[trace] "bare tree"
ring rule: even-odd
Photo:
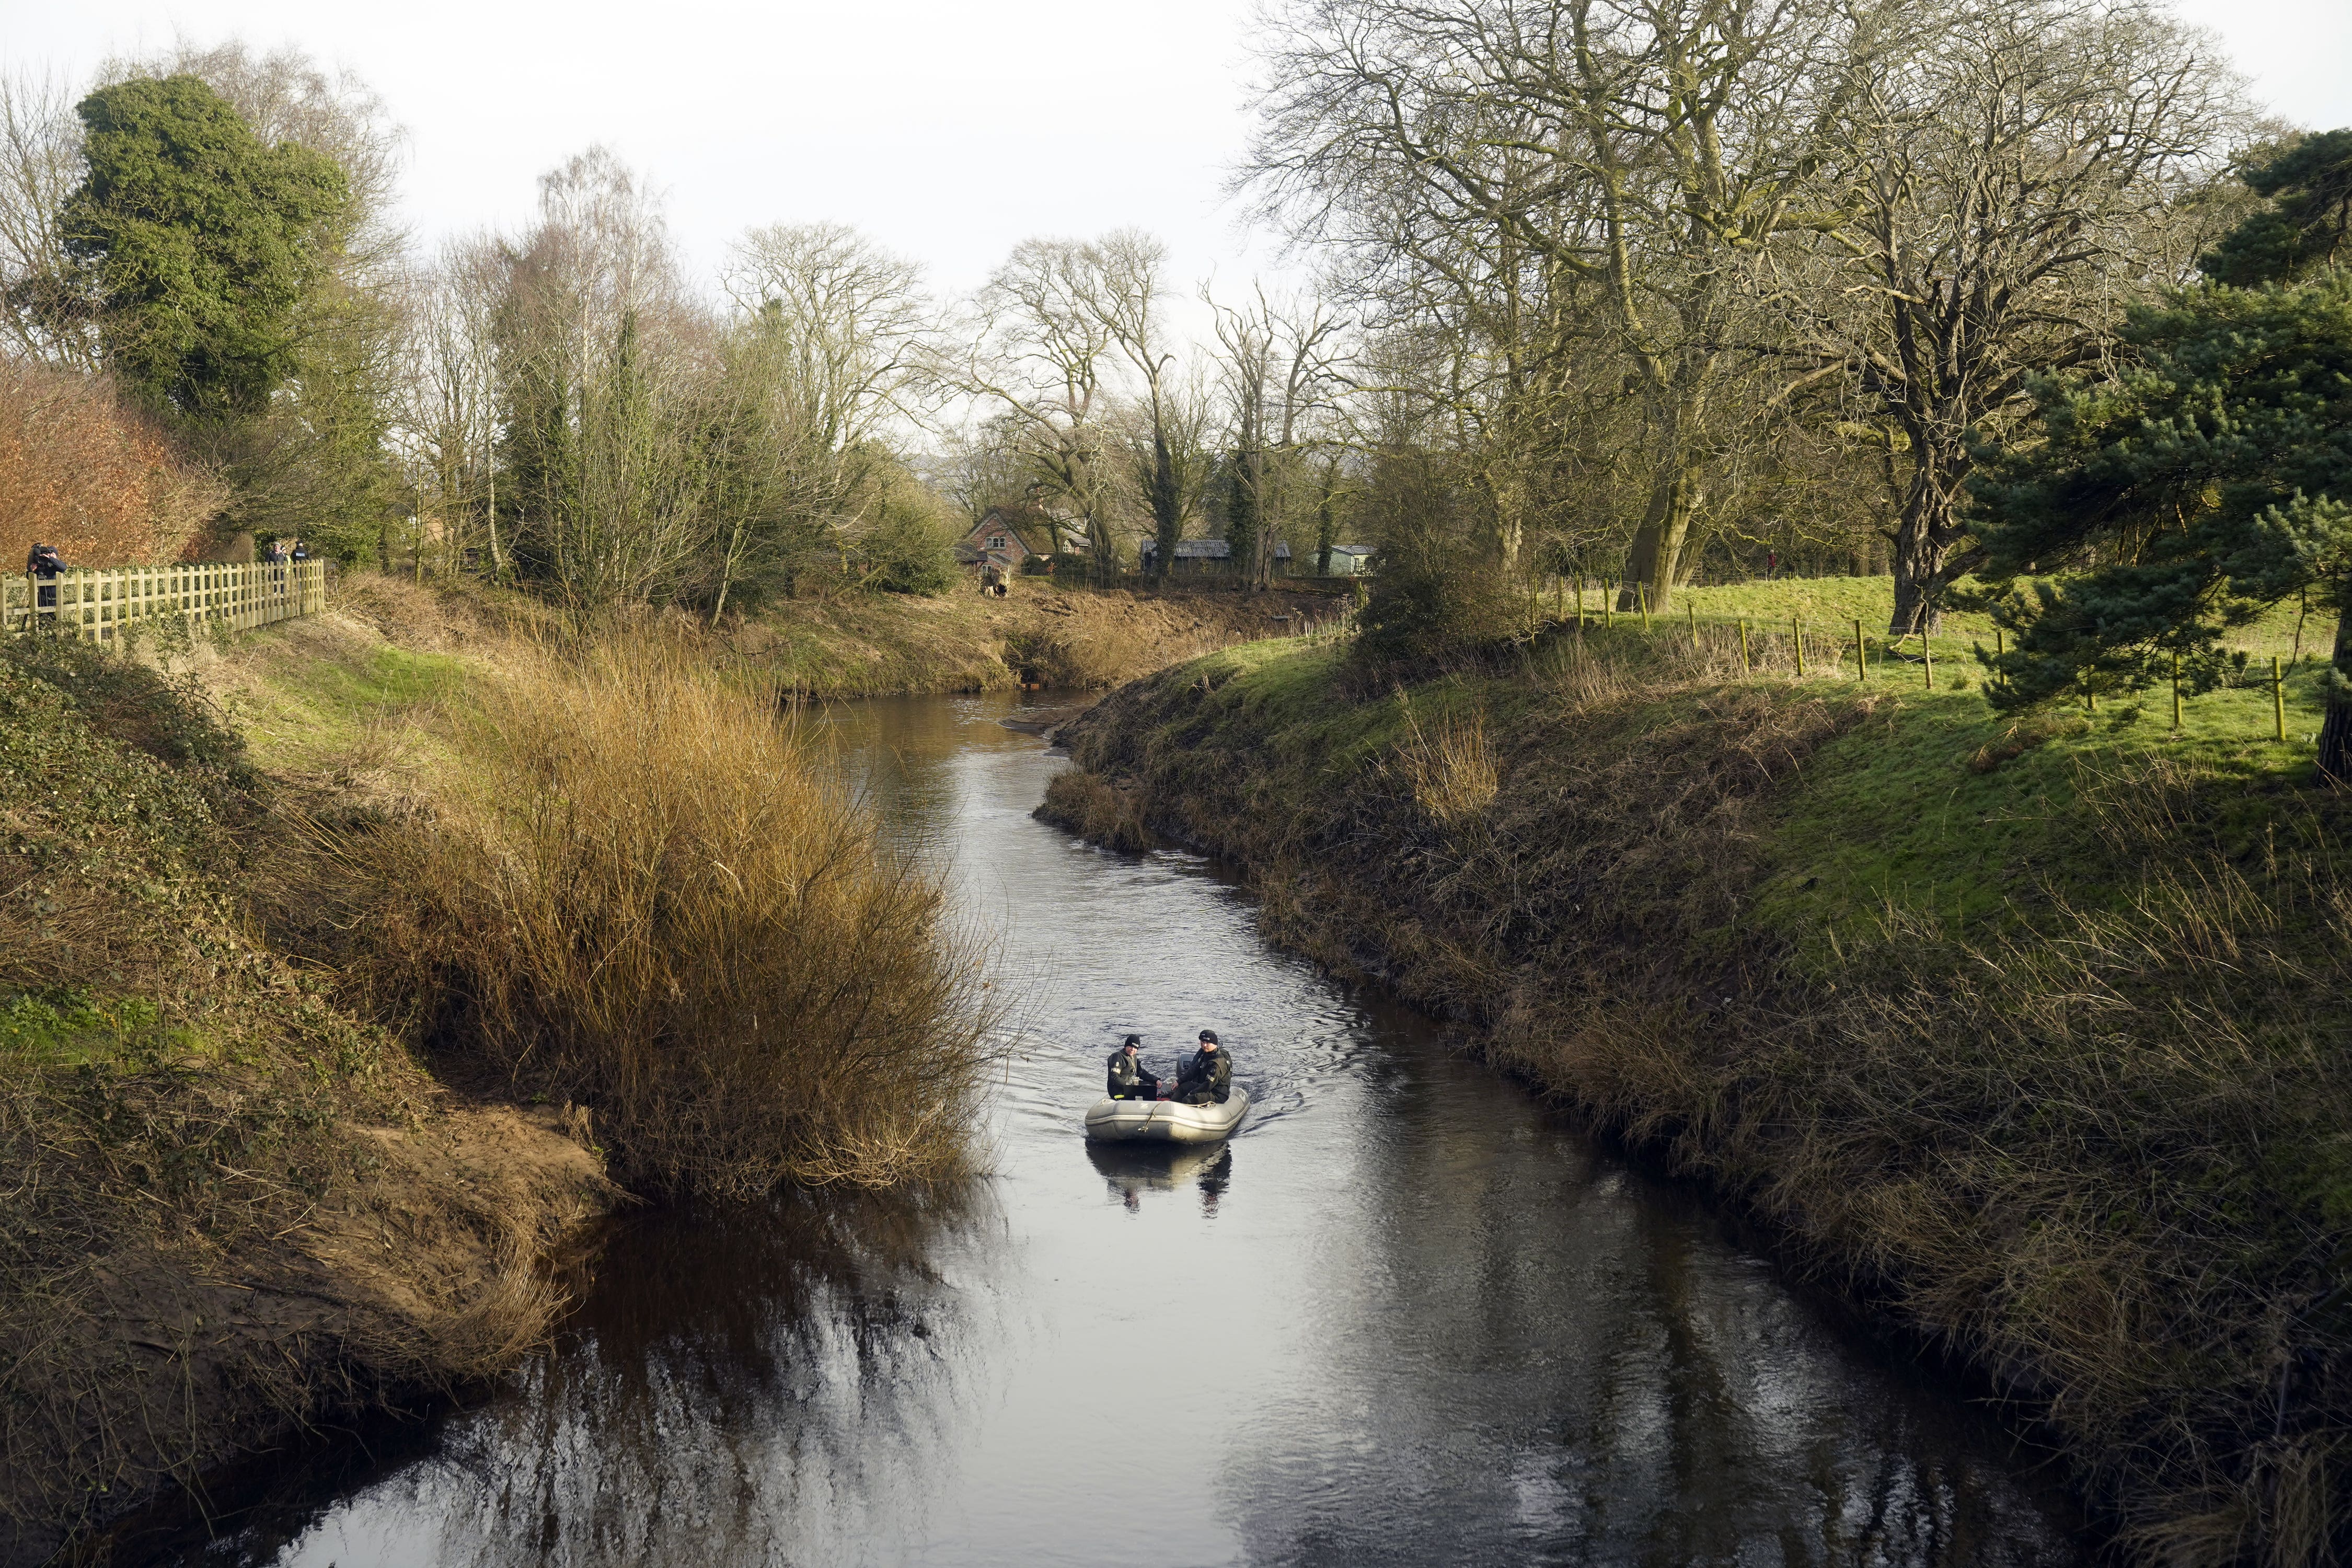
[[[504,577],[509,565],[499,523],[497,451],[500,392],[497,375],[497,332],[510,256],[495,237],[478,236],[445,244],[432,267],[411,275],[405,290],[404,360],[391,433],[405,457],[422,506],[431,506],[453,563],[462,563],[481,539],[492,575]]]
[[[738,482],[727,503],[712,614],[715,618],[758,554],[788,540],[823,534],[836,542],[854,537],[861,523],[860,502],[872,481],[875,447],[924,416],[938,384],[937,316],[918,264],[891,253],[844,225],[819,224],[755,228],[733,247],[721,283],[739,310],[728,361],[731,374],[729,471]]]
[[[1891,633],[1936,629],[1938,590],[1968,566],[1962,502],[1971,446],[2028,406],[2027,379],[2097,361],[2128,300],[2188,275],[2200,238],[2185,194],[2218,174],[2243,118],[2230,78],[2207,41],[2143,0],[1974,0],[1946,11],[1936,33],[1873,58],[1850,102],[1850,129],[1822,169],[1819,235],[1786,235],[1765,253],[1768,289],[1796,328],[1801,351],[1851,375],[1867,416],[1884,422],[1902,495],[1892,535],[1895,592]]]
[[[1345,322],[1322,295],[1271,295],[1260,285],[1244,306],[1223,306],[1202,290],[1214,316],[1221,380],[1232,416],[1235,449],[1237,499],[1248,522],[1244,531],[1248,559],[1237,563],[1253,584],[1264,588],[1270,579],[1276,543],[1285,541],[1304,499],[1303,460],[1307,426],[1327,407],[1341,379],[1339,345]]]
[[[1279,16],[1265,42],[1269,74],[1251,171],[1263,207],[1303,237],[1356,253],[1364,281],[1393,298],[1432,287],[1491,306],[1500,384],[1489,395],[1523,428],[1540,419],[1545,361],[1576,333],[1604,333],[1647,413],[1649,492],[1632,545],[1633,572],[1660,606],[1670,597],[1727,373],[1738,356],[1728,329],[1735,258],[1805,217],[1796,201],[1858,60],[1876,50],[1898,0],[1830,6],[1791,0],[1299,0]],[[1529,504],[1518,476],[1503,473],[1488,482],[1506,562],[1516,556]],[[1563,321],[1560,306],[1574,296],[1589,312],[1579,323]]]
[[[542,176],[539,222],[512,252],[498,331],[498,370],[519,529],[514,546],[521,563],[583,607],[667,597],[709,537],[709,470],[698,446],[717,352],[717,326],[688,295],[670,251],[659,203],[631,171],[600,147]]]
[[[1158,341],[1158,253],[1122,244],[1115,249],[1080,241],[1034,238],[1020,244],[979,294],[953,378],[962,391],[1003,414],[1041,486],[1064,505],[1083,532],[1097,575],[1108,575],[1118,568],[1118,544],[1114,531],[1111,433],[1106,424],[1120,369],[1150,356]]]
[[[73,298],[75,286],[59,262],[63,254],[57,219],[65,199],[81,177],[81,128],[72,110],[74,93],[57,77],[13,73],[0,76],[0,300],[5,300],[5,330],[11,353],[41,363],[94,373],[101,363],[92,312]]]

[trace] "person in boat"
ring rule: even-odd
[[[1215,1031],[1204,1028],[1199,1035],[1199,1049],[1179,1072],[1173,1099],[1181,1103],[1199,1105],[1227,1102],[1231,1088],[1231,1061],[1228,1054],[1223,1051]]]
[[[1128,1035],[1121,1047],[1109,1058],[1107,1064],[1107,1094],[1113,1100],[1157,1100],[1161,1094],[1160,1080],[1144,1068],[1139,1055],[1140,1036]]]

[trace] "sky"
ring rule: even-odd
[[[667,190],[673,235],[705,277],[716,269],[731,237],[755,224],[845,221],[925,263],[942,290],[973,288],[1018,240],[1034,235],[1085,237],[1134,224],[1169,241],[1179,283],[1234,285],[1280,264],[1274,242],[1244,235],[1223,185],[1249,135],[1249,0],[0,0],[0,67],[54,70],[79,83],[107,55],[237,37],[262,50],[290,42],[325,64],[352,68],[383,97],[408,136],[407,216],[421,239],[528,221],[540,173],[593,142],[605,144]],[[2261,101],[2284,118],[2316,129],[2352,124],[2352,0],[2178,0],[2183,16],[2219,34]]]

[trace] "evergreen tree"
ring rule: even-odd
[[[2038,384],[2039,439],[2002,453],[1974,487],[1996,599],[1994,616],[2018,635],[1988,688],[1996,705],[2019,706],[2074,689],[2125,689],[2162,679],[2176,657],[2193,687],[2208,687],[2225,673],[2221,637],[2278,601],[2303,594],[2341,613],[2319,762],[2329,776],[2352,779],[2352,272],[2335,270],[2305,284],[2242,289],[2210,285],[2132,314],[2122,334],[2130,367],[2112,383]],[[2061,588],[2010,586],[2020,573],[2086,567]]]
[[[2242,287],[2304,279],[2352,262],[2352,127],[2302,138],[2241,174],[2245,183],[2271,205],[2241,224],[2199,262],[2201,270],[2215,282]]]
[[[227,101],[194,76],[121,81],[91,93],[76,110],[85,128],[87,175],[60,213],[60,235],[86,298],[94,302],[107,363],[123,382],[155,404],[200,418],[258,415],[282,383],[298,372],[300,307],[328,271],[351,205],[343,173],[331,157],[291,142],[271,147],[259,142]]]

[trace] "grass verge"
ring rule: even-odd
[[[1981,1368],[2062,1434],[2084,1493],[2133,1554],[2173,1563],[2325,1563],[2352,1553],[2341,1475],[2351,1454],[2352,1061],[2342,929],[2352,908],[2345,801],[2309,787],[2307,759],[2294,745],[2056,715],[2026,733],[1970,694],[1794,677],[1792,648],[1751,641],[1746,679],[1734,629],[1647,640],[1623,626],[1539,642],[1525,659],[1351,701],[1341,653],[1259,646],[1210,657],[1120,691],[1066,731],[1081,773],[1045,809],[1083,827],[1099,799],[1252,868],[1274,938],[1478,1028],[1494,1059],[1777,1222],[1796,1255]]]

